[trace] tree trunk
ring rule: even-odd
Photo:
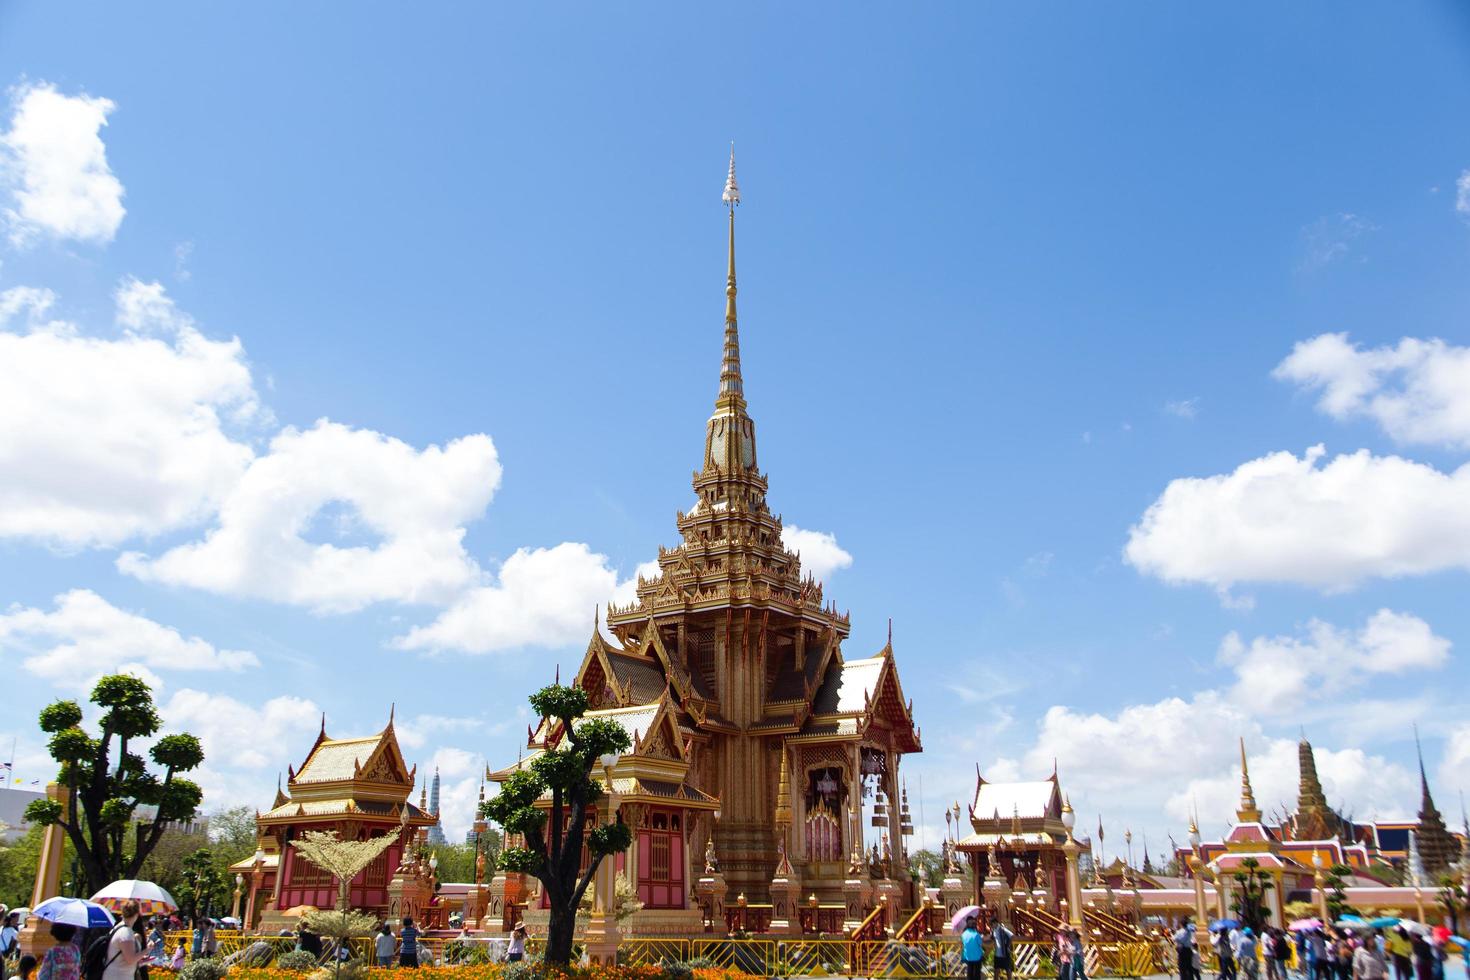
[[[551,902],[544,958],[546,964],[569,965],[571,959],[576,920],[576,907],[566,908],[562,902]]]

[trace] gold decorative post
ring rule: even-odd
[[[265,856],[262,849],[257,848],[252,860],[251,883],[247,901],[245,918],[242,923],[242,928],[247,931],[255,928],[255,911],[257,898],[262,881]]]
[[[1326,901],[1323,871],[1324,861],[1319,850],[1313,849],[1312,862],[1314,869],[1314,885],[1317,895],[1318,915],[1324,923],[1329,921]]]
[[[1061,819],[1066,831],[1066,838],[1062,848],[1065,858],[1065,870],[1066,898],[1064,902],[1069,923],[1077,928],[1083,926],[1083,914],[1079,862],[1081,846],[1074,838],[1075,814],[1070,804],[1070,799],[1066,796],[1063,803]]]
[[[60,824],[52,824],[43,830],[41,849],[30,903],[32,908],[49,898],[60,895],[61,875],[65,860],[65,831]],[[18,941],[22,953],[39,956],[53,944],[48,927],[42,930],[40,918],[30,917],[28,923],[24,924]],[[47,796],[61,805],[64,811],[69,802],[69,789],[54,782],[47,785]]]
[[[616,912],[616,861],[609,856],[600,861],[595,875],[593,908],[584,936],[585,948],[589,960],[592,964],[611,966],[616,964],[618,944],[620,940]],[[605,790],[600,805],[600,816],[608,825],[616,820],[618,805],[613,772],[620,757],[615,753],[608,753],[599,758],[603,769]]]
[[[1205,864],[1200,847],[1201,841],[1196,819],[1192,819],[1189,830],[1189,838],[1193,851],[1190,864],[1193,870],[1195,893],[1196,935],[1196,943],[1202,950],[1209,941],[1208,924],[1208,915],[1205,904],[1204,883]]]

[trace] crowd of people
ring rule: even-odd
[[[1210,934],[1219,980],[1260,980],[1262,965],[1269,980],[1445,980],[1450,951],[1443,937],[1401,925],[1388,928],[1336,928],[1320,925],[1293,931],[1267,927],[1258,934],[1248,926],[1223,927]],[[1173,936],[1180,980],[1203,980],[1204,966],[1193,923],[1187,916]],[[1461,955],[1466,980],[1470,980],[1470,955]]]

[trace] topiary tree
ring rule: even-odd
[[[398,838],[401,829],[395,829],[387,834],[362,840],[342,840],[335,830],[324,831],[308,830],[290,843],[302,856],[333,876],[338,885],[337,911],[349,910],[349,892],[351,881]]]
[[[1274,884],[1268,875],[1260,870],[1260,862],[1253,858],[1245,858],[1241,863],[1242,868],[1232,875],[1236,883],[1232,905],[1237,917],[1259,934],[1270,918],[1266,895],[1274,889]]]
[[[169,826],[187,820],[195,814],[203,797],[198,784],[177,775],[194,770],[205,756],[198,739],[191,734],[171,734],[156,739],[148,753],[154,764],[163,768],[162,777],[150,771],[143,757],[130,749],[137,741],[153,737],[162,725],[148,685],[136,676],[118,674],[101,677],[92,690],[90,701],[103,710],[95,738],[82,727],[83,711],[75,700],[58,701],[40,711],[40,729],[51,734],[47,749],[59,765],[58,782],[70,791],[66,806],[49,799],[32,801],[24,813],[30,824],[62,826],[74,850],[89,895],[120,878],[134,878]],[[153,807],[152,819],[136,819],[139,806]]]
[[[549,964],[566,965],[570,960],[578,906],[604,857],[625,850],[631,842],[631,830],[621,823],[602,824],[587,832],[587,823],[604,791],[590,776],[602,755],[626,752],[631,742],[625,729],[606,719],[583,720],[588,708],[587,692],[579,688],[551,684],[528,698],[539,716],[553,723],[560,740],[504,782],[498,794],[481,806],[481,814],[500,825],[507,835],[518,835],[524,844],[501,850],[499,867],[534,875],[543,885],[549,901],[550,915],[544,959]],[[579,868],[584,842],[591,857],[587,868]]]

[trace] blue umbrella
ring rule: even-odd
[[[32,910],[32,914],[41,919],[82,928],[110,928],[116,923],[112,913],[99,904],[81,899],[64,897],[54,897],[43,902]]]
[[[1209,931],[1219,931],[1239,928],[1239,921],[1234,919],[1226,918],[1224,919],[1218,919],[1211,923],[1209,927]]]
[[[1374,928],[1390,928],[1399,924],[1400,920],[1398,917],[1385,916],[1369,920],[1368,925]]]

